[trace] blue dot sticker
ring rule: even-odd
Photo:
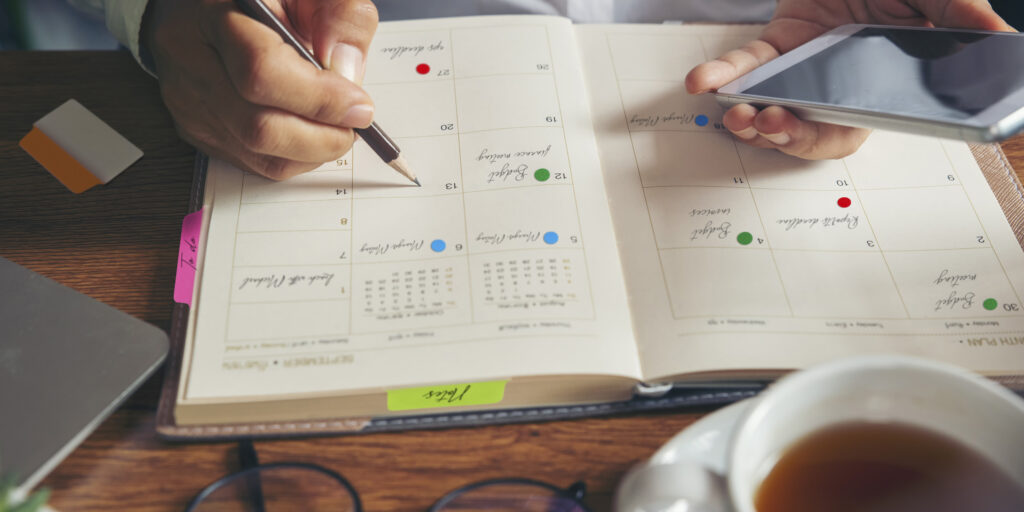
[[[557,243],[559,238],[557,233],[551,231],[544,233],[543,238],[544,242],[550,245]]]
[[[695,123],[699,126],[705,126],[709,123],[709,119],[706,115],[700,114],[702,115],[697,115],[695,119]]]
[[[443,252],[446,248],[446,244],[443,240],[437,239],[431,242],[430,247],[434,252]]]

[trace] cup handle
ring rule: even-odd
[[[616,493],[614,511],[619,512],[666,512],[675,511],[698,512],[733,512],[729,502],[726,482],[723,476],[699,464],[680,462],[668,464],[645,464],[635,467],[626,474]]]

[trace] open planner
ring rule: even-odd
[[[364,85],[376,103],[376,118],[399,145],[424,186],[411,186],[358,141],[350,153],[311,172],[278,184],[212,159],[198,181],[197,206],[203,208],[194,299],[175,321],[176,357],[168,374],[160,415],[161,432],[172,437],[361,431],[378,418],[416,426],[442,425],[451,414],[530,419],[532,411],[624,402],[656,389],[754,381],[840,356],[883,351],[917,355],[958,364],[993,377],[1024,374],[1024,252],[1005,215],[1024,212],[1012,169],[997,166],[988,176],[1001,196],[1004,211],[967,143],[876,131],[858,152],[845,159],[811,162],[739,144],[721,125],[722,110],[711,95],[689,96],[682,85],[688,69],[758,36],[760,26],[577,26],[553,17],[486,17],[382,23],[370,49]],[[977,147],[996,163],[999,148]]]

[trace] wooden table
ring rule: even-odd
[[[103,52],[47,53],[0,52],[0,255],[169,331],[172,288],[181,218],[186,212],[192,176],[193,150],[177,138],[169,114],[163,109],[156,81],[141,71],[128,54]],[[297,460],[319,463],[343,473],[358,489],[368,510],[423,510],[448,490],[487,477],[526,476],[565,486],[580,479],[589,485],[589,502],[597,510],[606,510],[617,483],[629,467],[649,456],[672,435],[701,417],[700,413],[688,412],[460,429],[256,442],[262,462]],[[179,511],[198,490],[236,467],[235,443],[173,444],[162,442],[154,434],[154,415],[162,374],[155,375],[43,482],[53,490],[51,505],[62,511],[93,510]],[[113,182],[80,195],[71,194],[16,145],[34,121],[69,98],[75,98],[142,148],[146,157]],[[1019,175],[1024,168],[1024,135],[1002,144]]]

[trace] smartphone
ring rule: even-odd
[[[725,108],[746,102],[758,107],[777,105],[785,107],[802,119],[982,142],[1003,140],[1021,131],[1024,126],[1024,34],[1000,32],[868,25],[843,25],[767,63],[719,89],[715,96]]]

